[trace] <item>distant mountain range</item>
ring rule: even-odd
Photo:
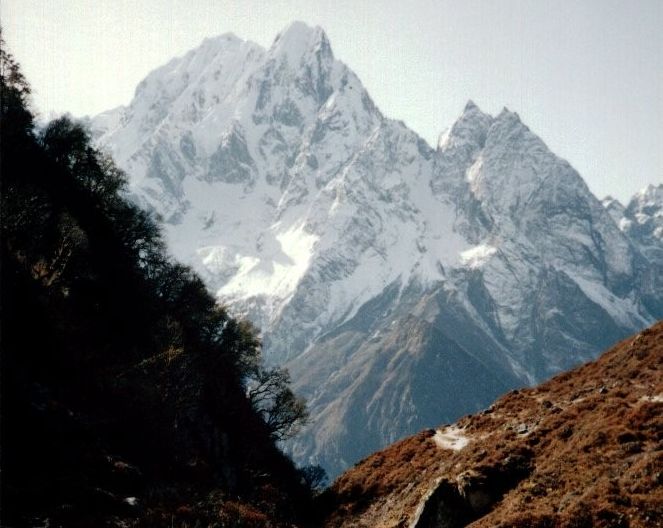
[[[201,46],[153,71],[138,85],[133,102],[88,120],[94,137],[129,175],[131,198],[162,217],[169,248],[177,258],[192,265],[216,294],[234,313],[247,316],[262,329],[265,355],[271,362],[289,367],[297,390],[309,401],[312,423],[289,448],[299,462],[323,464],[333,476],[373,450],[407,434],[479,410],[510,388],[535,383],[596,356],[605,347],[663,317],[663,185],[646,188],[625,207],[610,198],[601,203],[568,163],[558,157],[507,108],[495,117],[484,113],[471,101],[434,149],[401,122],[383,117],[355,74],[334,56],[324,30],[296,22],[279,34],[269,50],[230,34],[203,41]]]

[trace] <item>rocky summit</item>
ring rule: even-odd
[[[401,122],[383,116],[355,74],[335,57],[323,29],[295,22],[278,35],[269,50],[230,34],[205,40],[201,46],[153,71],[139,84],[131,104],[94,117],[87,122],[98,144],[108,150],[130,177],[130,198],[161,217],[170,252],[199,271],[210,290],[237,315],[246,315],[261,328],[265,355],[273,363],[289,367],[298,392],[309,401],[312,422],[288,448],[301,463],[320,463],[333,475],[372,451],[403,436],[480,409],[507,390],[537,382],[598,355],[607,346],[663,317],[661,191],[649,189],[625,207],[604,207],[569,163],[554,155],[512,110],[489,116],[471,102],[433,148]]]

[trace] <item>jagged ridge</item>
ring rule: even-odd
[[[94,118],[91,127],[131,176],[133,199],[164,216],[169,247],[177,257],[193,265],[221,299],[262,327],[266,355],[277,363],[288,362],[301,392],[310,400],[314,423],[292,450],[300,460],[322,462],[333,474],[368,452],[414,430],[479,409],[507,388],[538,381],[591,357],[616,340],[663,317],[663,304],[653,269],[660,265],[660,253],[647,251],[618,226],[570,165],[556,156],[508,109],[494,117],[484,113],[471,101],[434,150],[400,122],[383,117],[355,75],[334,57],[324,31],[295,23],[281,33],[269,49],[227,35],[205,41],[201,47],[151,73],[140,86],[131,105]]]

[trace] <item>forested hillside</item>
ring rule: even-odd
[[[188,268],[175,263],[166,255],[156,221],[123,198],[124,177],[111,160],[94,149],[85,130],[65,117],[37,130],[29,107],[30,89],[19,67],[1,46],[2,288],[2,526],[172,526],[195,525],[213,526],[290,525],[301,520],[311,493],[306,479],[317,472],[297,469],[275,446],[275,440],[292,434],[305,416],[304,404],[291,393],[286,372],[263,369],[259,342],[251,325],[231,319],[207,292],[201,280]]]

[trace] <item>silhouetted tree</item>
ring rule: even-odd
[[[293,436],[298,432],[300,426],[306,423],[308,416],[304,400],[296,396],[290,388],[290,377],[287,369],[277,368],[268,369],[260,365],[251,373],[247,395],[253,406],[261,415],[271,434],[276,440],[284,440]]]
[[[315,492],[321,492],[326,488],[329,482],[327,472],[319,465],[309,465],[298,469],[304,482],[307,487]]]

